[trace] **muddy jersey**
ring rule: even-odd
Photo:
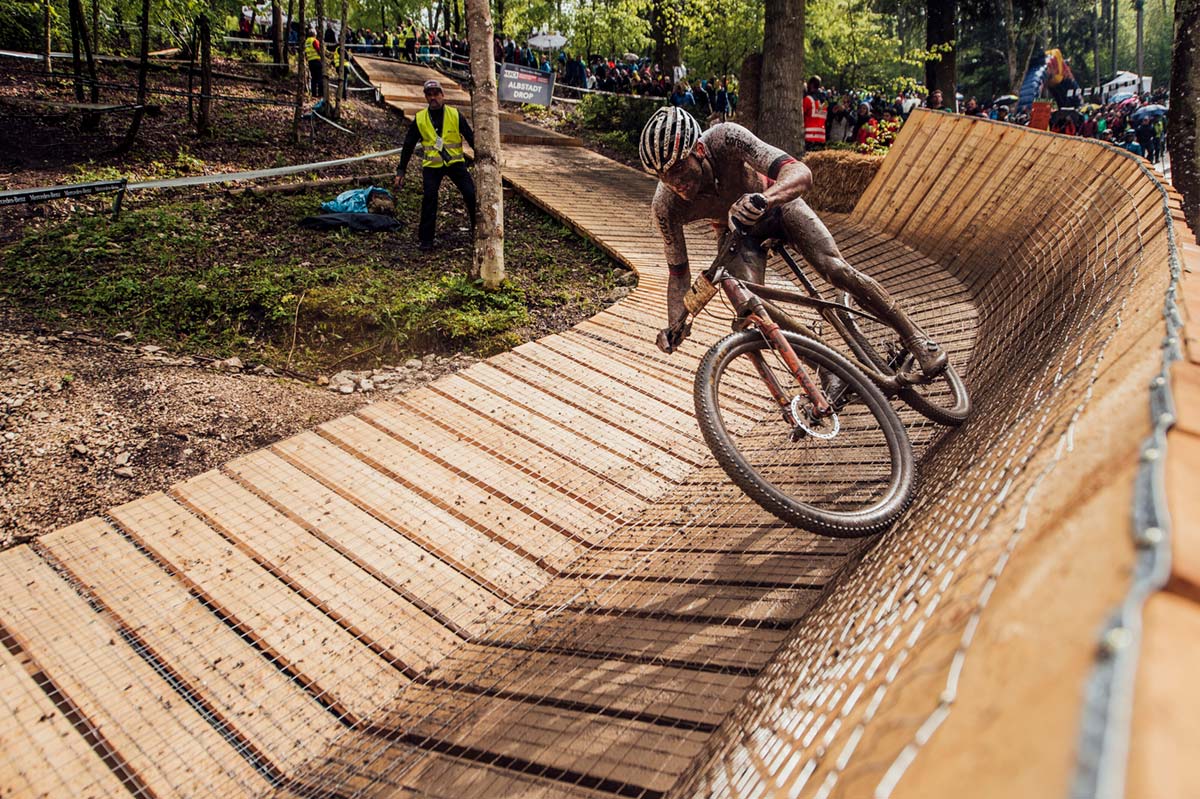
[[[692,199],[684,200],[660,182],[652,202],[652,213],[662,236],[668,265],[681,265],[688,260],[683,231],[684,224],[698,220],[709,220],[724,226],[731,204],[747,193],[761,192],[775,180],[783,166],[797,160],[784,151],[762,141],[744,127],[734,123],[722,123],[714,126],[703,134],[700,140],[704,144],[705,158],[712,170],[714,181],[702,187]]]

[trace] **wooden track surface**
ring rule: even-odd
[[[670,358],[654,348],[667,284],[661,249],[647,222],[652,179],[581,148],[509,145],[504,152],[505,177],[529,199],[560,217],[640,274],[630,297],[574,329],[533,342],[397,398],[376,404],[0,556],[0,741],[19,754],[0,766],[0,784],[18,796],[661,796],[727,746],[715,733],[763,705],[762,686],[778,675],[773,663],[826,591],[863,550],[858,544],[809,535],[778,523],[731,486],[701,441],[691,406],[692,376],[702,352],[729,327],[717,316],[699,319],[691,342]],[[857,217],[828,220],[847,258],[886,284],[971,378],[979,312],[964,277]],[[920,456],[937,457],[944,432],[904,412]],[[702,264],[713,252],[702,226],[688,232],[692,261]],[[840,701],[849,660],[814,702]],[[848,631],[867,620],[837,617]]]

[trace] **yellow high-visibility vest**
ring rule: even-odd
[[[422,140],[423,152],[422,167],[442,167],[465,161],[459,124],[459,114],[456,108],[445,106],[441,140],[442,148],[438,147],[438,137],[433,125],[429,109],[423,109],[416,115],[416,123]],[[448,155],[449,161],[443,159],[442,150]]]
[[[304,47],[305,57],[307,61],[319,60],[320,56],[317,46],[317,39],[311,35],[305,38]]]

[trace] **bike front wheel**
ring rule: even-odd
[[[803,413],[809,399],[769,342],[756,329],[733,333],[715,344],[703,358],[696,376],[694,397],[698,419],[706,442],[729,477],[760,506],[786,522],[819,534],[838,537],[859,537],[882,531],[904,511],[913,496],[916,469],[911,444],[900,420],[877,386],[855,365],[820,342],[788,331],[783,334],[801,362],[813,375],[836,374],[857,396],[831,419],[816,420]],[[790,401],[786,411],[768,389],[760,369],[769,372]]]

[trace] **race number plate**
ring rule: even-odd
[[[692,315],[697,315],[717,293],[717,287],[702,273],[694,282],[684,297],[684,305]]]

